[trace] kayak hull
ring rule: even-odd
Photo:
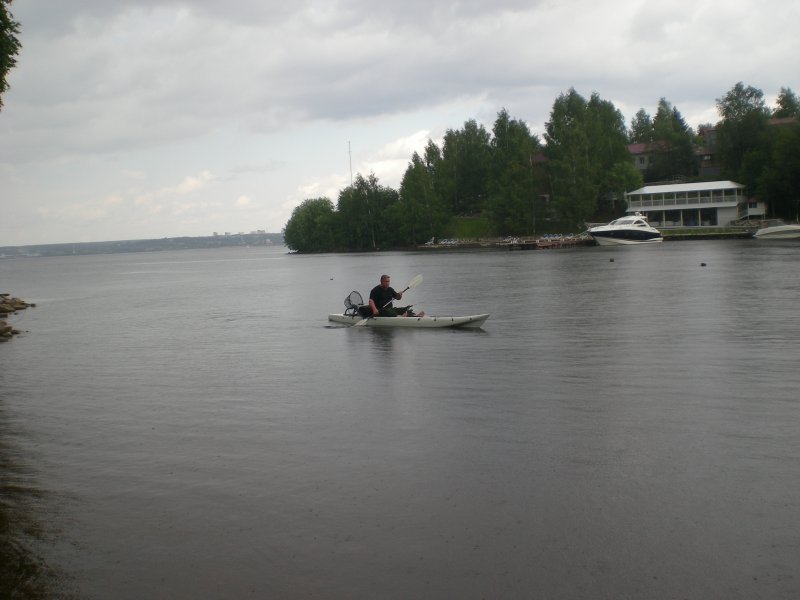
[[[490,315],[485,314],[466,316],[435,316],[413,317],[374,317],[365,319],[361,317],[341,314],[330,314],[328,318],[330,322],[346,325],[356,325],[368,327],[391,328],[452,328],[475,329],[480,328]]]

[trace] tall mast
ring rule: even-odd
[[[350,141],[348,141],[348,152],[349,156],[350,174],[350,182],[351,188],[353,184],[352,169],[352,155],[350,145]]]

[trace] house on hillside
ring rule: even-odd
[[[666,145],[662,142],[644,142],[640,143],[635,143],[627,145],[627,149],[632,158],[633,166],[643,175],[651,166],[656,155],[665,151]]]
[[[748,199],[744,185],[731,181],[712,181],[714,182],[685,183],[662,185],[649,185],[625,194],[629,213],[642,213],[653,226],[662,228],[679,227],[706,227],[725,226],[738,219],[750,217],[759,217],[759,202]],[[762,202],[760,216],[764,215]]]

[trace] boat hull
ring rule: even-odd
[[[753,236],[757,239],[800,239],[800,225],[778,225],[764,228],[757,230]]]
[[[617,232],[598,233],[589,232],[591,236],[598,245],[606,246],[625,245],[636,245],[662,242],[663,238],[660,234],[654,235],[650,237],[639,236],[633,237],[624,232],[616,231]]]
[[[346,325],[354,325],[364,322],[360,326],[383,328],[452,328],[475,329],[480,328],[490,315],[486,314],[463,316],[435,316],[413,317],[373,317],[365,320],[361,317],[341,314],[329,314],[328,320],[335,323]]]

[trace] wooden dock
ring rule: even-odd
[[[509,250],[534,250],[555,249],[572,248],[580,246],[586,246],[595,245],[594,240],[587,236],[548,236],[532,240],[520,240],[509,243],[508,246]]]

